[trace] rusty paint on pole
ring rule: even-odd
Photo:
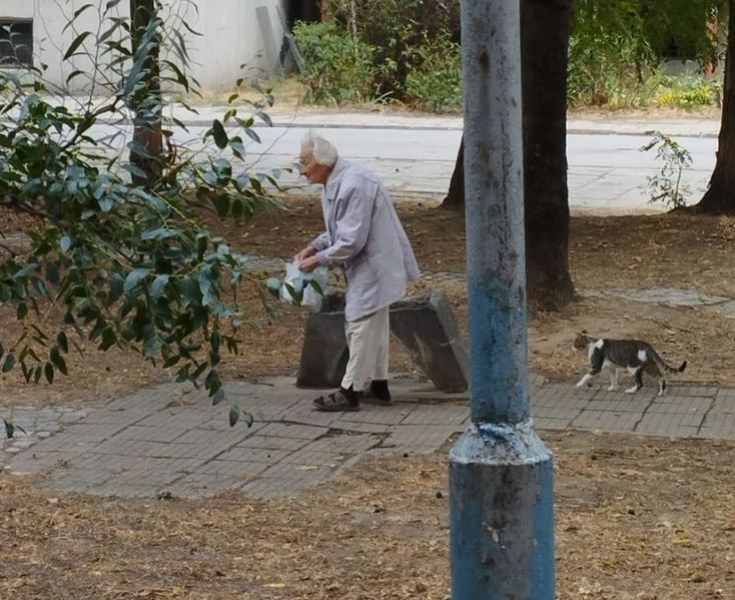
[[[519,0],[462,0],[463,73],[465,96],[465,192],[470,323],[470,379],[472,424],[450,452],[450,503],[453,600],[554,600],[553,457],[531,426],[528,391],[526,292],[523,205],[523,161]]]

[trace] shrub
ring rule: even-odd
[[[406,89],[406,99],[418,108],[435,112],[442,112],[448,109],[454,109],[461,108],[463,100],[462,91],[461,54],[459,44],[452,42],[447,34],[434,39],[425,38],[424,42],[419,46],[411,51],[409,60],[413,65],[407,74]]]
[[[348,35],[340,31],[337,24],[333,22],[314,23],[298,22],[294,27],[296,42],[306,64],[306,72],[302,74],[302,79],[308,89],[307,101],[319,104],[341,104],[345,102],[360,102],[372,96],[374,89],[373,48],[367,44],[358,40],[354,40]]]
[[[427,39],[447,38],[454,42],[460,42],[459,0],[332,0],[331,6],[337,21],[341,23],[344,29],[375,48],[374,59],[377,95],[385,95],[401,101],[410,101],[408,90],[408,75],[421,67],[423,61],[415,62],[420,58],[414,51],[425,43]]]
[[[716,80],[706,81],[700,78],[668,78],[660,87],[655,97],[655,105],[660,106],[668,106],[686,109],[693,109],[718,104],[721,94],[722,82]]]
[[[658,174],[647,177],[651,203],[661,202],[672,208],[678,208],[686,205],[686,200],[691,191],[688,185],[681,182],[684,171],[692,165],[692,159],[690,153],[673,138],[658,131],[648,131],[644,134],[653,136],[651,140],[639,149],[643,151],[656,150],[656,159],[662,163]]]

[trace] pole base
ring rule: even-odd
[[[553,480],[553,456],[527,421],[514,426],[488,424],[472,425],[460,438],[450,452],[450,506],[452,585],[452,600],[555,600],[554,563]]]

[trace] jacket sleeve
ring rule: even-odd
[[[361,252],[365,245],[370,231],[372,215],[378,191],[378,187],[372,182],[362,179],[355,182],[345,181],[341,187],[339,196],[336,198],[334,207],[336,227],[333,243],[316,254],[320,264],[327,265],[348,261]]]
[[[311,241],[310,244],[312,246],[318,251],[323,250],[330,245],[328,233],[324,232],[318,236]]]

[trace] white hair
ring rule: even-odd
[[[311,151],[313,158],[316,163],[329,167],[333,167],[338,157],[338,152],[335,146],[326,139],[312,130],[308,130],[303,136],[301,144],[302,149],[308,149]]]

